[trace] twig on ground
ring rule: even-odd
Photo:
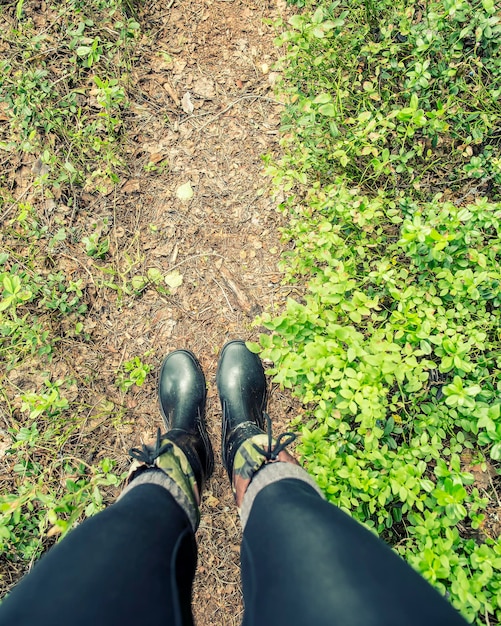
[[[169,272],[170,272],[187,262],[195,258],[209,256],[215,256],[220,258],[226,261],[225,257],[217,253],[207,252],[208,253],[203,253],[192,255],[184,259],[173,266],[169,268]]]
[[[492,488],[496,497],[497,502],[499,507],[501,508],[501,502],[494,484],[492,477],[489,472],[489,481]]]
[[[220,289],[221,290],[226,301],[231,311],[234,312],[234,310],[228,298],[224,289],[220,283],[213,277],[212,278],[213,280]]]
[[[202,130],[211,123],[217,119],[228,111],[234,106],[240,102],[247,99],[259,99],[278,104],[283,106],[284,104],[278,100],[257,94],[248,94],[240,97],[231,103],[226,107],[220,111],[216,114],[209,120],[196,129],[198,131]]]
[[[73,261],[80,265],[87,273],[89,276],[91,281],[95,286],[95,283],[92,275],[88,268],[80,261],[76,258],[72,256],[68,255],[64,253],[59,253],[60,255]]]
[[[478,186],[476,186],[471,188],[468,192],[461,197],[455,201],[456,206],[459,206],[462,202],[464,200],[468,197],[470,196],[474,196],[478,195],[479,191]],[[479,181],[479,184],[484,184],[488,182],[495,177],[496,174],[493,174],[488,177]]]
[[[18,204],[27,194],[31,189],[33,186],[33,182],[29,184],[29,185],[23,192],[6,210],[3,216],[2,215],[2,220],[5,220],[10,212],[15,208]]]

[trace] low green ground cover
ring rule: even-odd
[[[120,146],[123,123],[122,116],[127,104],[125,90],[128,79],[129,61],[140,24],[124,13],[121,0],[95,0],[89,3],[72,0],[59,5],[46,14],[47,23],[41,25],[31,5],[20,0],[17,4],[16,20],[9,14],[10,27],[2,36],[8,52],[0,57],[0,100],[9,119],[9,132],[1,138],[0,147],[4,153],[39,154],[39,174],[36,183],[58,189],[76,185],[85,187],[88,191],[107,190],[118,178],[118,172],[123,165]]]
[[[90,464],[83,461],[94,443],[81,431],[94,407],[84,396],[75,400],[76,380],[54,377],[51,364],[70,346],[86,340],[83,329],[87,307],[81,280],[65,270],[68,259],[66,244],[80,244],[78,231],[71,223],[83,188],[89,193],[109,190],[118,179],[123,165],[122,136],[123,116],[127,106],[126,91],[131,53],[140,26],[124,11],[120,0],[66,1],[39,12],[39,4],[21,1],[0,6],[3,30],[0,51],[0,109],[3,114],[0,141],[3,168],[0,174],[0,367],[0,460],[2,464],[0,507],[0,588],[3,593],[55,538],[64,535],[78,520],[101,509],[107,493],[121,482],[114,461],[102,457]],[[43,203],[66,205],[66,216],[55,217],[57,228],[49,230],[45,219],[25,199],[30,192]],[[101,260],[108,252],[109,240],[96,231],[80,242],[88,257]],[[148,371],[140,361],[118,375],[125,390]],[[37,391],[25,391],[17,384],[24,374],[37,378]],[[29,184],[11,174],[21,170],[23,162],[33,163]],[[98,418],[108,415],[106,406],[97,410]],[[89,381],[79,380],[82,389]]]
[[[292,17],[278,43],[284,46],[282,90],[287,100],[280,161],[268,160],[268,172],[285,198],[281,206],[289,221],[283,237],[294,245],[282,260],[288,281],[306,286],[302,300],[290,300],[282,315],[264,315],[258,322],[269,330],[254,348],[273,361],[275,381],[294,391],[307,407],[307,417],[299,421],[301,455],[330,500],[386,538],[472,622],[491,624],[501,619],[501,540],[489,521],[499,508],[499,462],[501,458],[501,355],[500,330],[501,278],[500,127],[501,21],[493,1],[444,0],[426,3],[355,0],[348,2],[316,2]]]
[[[56,538],[60,538],[86,516],[94,514],[112,500],[125,475],[126,463],[109,443],[126,423],[126,397],[143,385],[153,366],[146,362],[153,350],[123,360],[104,376],[102,359],[94,348],[89,363],[69,368],[93,342],[89,291],[120,307],[132,307],[147,288],[166,296],[183,282],[179,271],[163,273],[155,267],[145,267],[136,235],[126,245],[113,247],[112,217],[94,217],[91,209],[131,175],[127,158],[131,77],[139,52],[139,27],[132,2],[117,0],[67,0],[43,6],[34,0],[0,3],[0,152],[3,166],[0,175],[0,494],[0,596],[4,594]],[[155,176],[156,166],[151,162],[144,166],[144,175]]]
[[[70,379],[53,379],[50,372],[50,364],[62,341],[68,342],[79,335],[87,307],[82,300],[81,285],[67,278],[64,273],[47,271],[43,266],[51,257],[46,248],[48,242],[32,211],[22,208],[14,219],[4,224],[0,238],[4,251],[0,256],[0,285],[2,289],[0,304],[0,385],[4,424],[8,425],[7,433],[2,430],[3,442],[8,437],[11,443],[2,449],[2,461],[9,470],[8,480],[0,496],[0,555],[11,564],[12,570],[22,569],[41,554],[51,537],[66,534],[83,515],[89,516],[103,507],[103,488],[116,486],[121,480],[113,471],[114,463],[106,458],[91,467],[78,457],[83,448],[75,443],[90,406],[70,402],[65,395],[77,381]],[[23,365],[33,376],[37,372],[43,383],[39,391],[22,392],[8,376]],[[73,440],[70,452],[68,443]]]

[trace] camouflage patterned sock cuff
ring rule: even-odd
[[[200,521],[199,501],[196,478],[184,452],[180,447],[168,439],[167,435],[161,436],[159,429],[155,446],[143,445],[142,449],[132,449],[131,454],[136,460],[132,463],[129,474],[127,491],[130,486],[152,482],[164,486],[173,496],[187,514],[195,532]],[[153,472],[145,471],[152,468]]]
[[[302,481],[311,486],[319,495],[322,499],[326,498],[312,477],[301,467],[292,463],[282,462],[275,462],[268,464],[256,473],[246,491],[239,512],[243,530],[244,530],[250,514],[255,498],[260,491],[267,486],[283,479],[290,478]]]
[[[245,492],[253,477],[263,465],[267,463],[267,457],[258,449],[265,450],[269,447],[269,439],[267,434],[258,434],[249,438],[242,443],[236,452],[233,463],[233,469],[232,490],[236,501],[238,501],[235,478],[239,476],[239,491],[241,495]],[[276,446],[276,441],[272,438],[272,446]]]

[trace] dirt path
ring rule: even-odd
[[[94,384],[95,401],[122,406],[122,424],[115,429],[102,428],[98,456],[111,455],[126,462],[126,448],[152,437],[159,424],[154,376],[141,388],[120,397],[113,383],[119,365],[134,356],[152,352],[145,360],[157,369],[164,354],[179,347],[189,347],[199,356],[208,380],[208,418],[210,433],[217,452],[217,469],[204,495],[202,523],[198,534],[199,562],[194,591],[194,608],[197,624],[233,625],[241,623],[242,609],[239,571],[240,528],[226,477],[220,465],[220,411],[215,386],[215,370],[220,347],[230,338],[256,336],[250,321],[262,308],[283,302],[291,288],[280,287],[278,215],[268,193],[269,181],[263,177],[262,154],[277,148],[281,105],[274,100],[273,87],[276,76],[270,69],[278,53],[273,46],[274,29],[262,22],[285,12],[285,4],[269,5],[265,2],[181,0],[167,10],[158,3],[139,16],[146,35],[140,43],[140,60],[131,77],[133,101],[128,122],[130,178],[117,193],[86,209],[87,218],[111,223],[111,260],[118,285],[133,262],[135,275],[156,267],[164,275],[177,269],[184,280],[172,295],[163,297],[153,290],[145,292],[140,301],[116,307],[120,294],[96,289],[87,329],[92,333],[94,348],[84,347],[76,360],[100,373]],[[287,398],[277,391],[272,394],[272,410],[286,418]],[[177,189],[189,182],[194,196],[188,201],[178,200]],[[152,163],[159,169],[148,173]]]

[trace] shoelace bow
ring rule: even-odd
[[[129,451],[129,455],[133,458],[149,466],[153,466],[155,461],[158,457],[172,449],[172,442],[168,441],[162,445],[161,429],[158,427],[156,441],[154,446],[150,446],[143,444],[141,448],[131,448]]]
[[[296,439],[296,434],[289,432],[283,433],[277,437],[276,444],[273,449],[272,424],[270,416],[264,411],[265,420],[266,419],[268,439],[268,450],[265,450],[253,443],[254,449],[264,456],[268,462],[277,460],[279,454],[282,451]]]

